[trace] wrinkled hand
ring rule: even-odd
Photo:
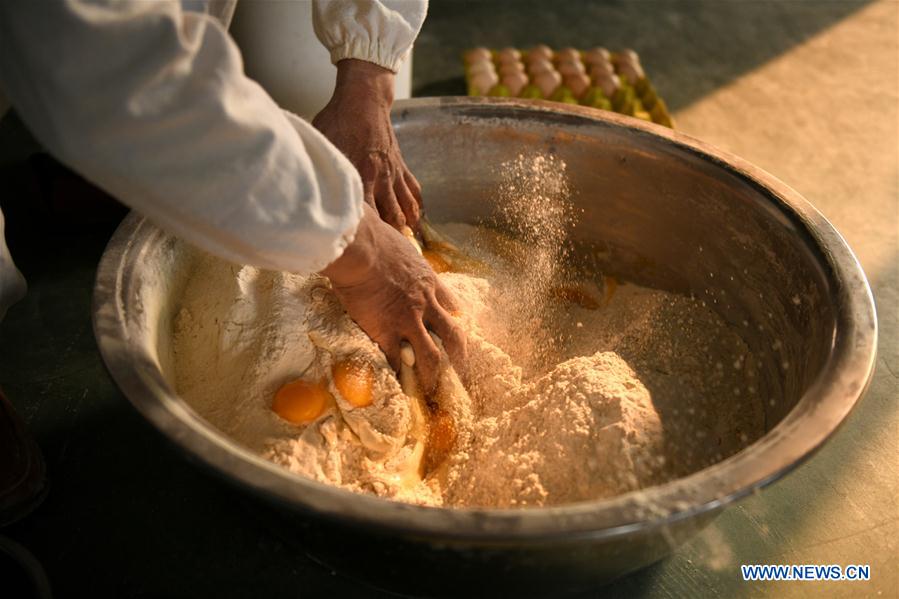
[[[393,101],[394,73],[370,62],[346,58],[337,64],[337,79],[334,93],[328,104],[313,120],[313,125],[347,156],[360,173],[364,188],[366,201],[379,212],[382,219],[399,231],[405,224],[417,231],[422,205],[420,185],[404,162],[390,120],[390,111]]]
[[[380,219],[373,208],[365,205],[363,217],[357,229],[355,238],[340,257],[321,272],[330,279],[335,293],[350,316],[380,346],[392,367],[398,371],[400,366],[400,346],[403,341],[409,342],[416,355],[415,368],[420,382],[426,392],[432,391],[437,385],[440,352],[427,330],[432,330],[441,339],[453,365],[464,377],[466,360],[466,342],[459,326],[451,314],[457,307],[452,295],[440,282],[432,270],[407,239]]]

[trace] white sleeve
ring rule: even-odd
[[[375,63],[394,72],[398,71],[406,58],[420,30],[426,15],[428,4],[427,0],[313,0],[313,24],[317,37],[330,52],[332,62],[336,64],[340,59],[353,58]]]
[[[182,12],[177,2],[53,0],[48,2],[0,2],[0,84],[26,124],[52,154],[113,195],[168,230],[209,251],[233,261],[273,269],[300,272],[316,272],[338,257],[352,238],[362,213],[363,193],[358,173],[349,161],[311,125],[282,111],[261,88],[243,74],[239,52],[220,24],[207,15]]]

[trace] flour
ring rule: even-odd
[[[482,267],[474,272],[449,272],[438,275],[460,303],[459,323],[467,338],[469,379],[464,386],[444,355],[437,392],[428,400],[428,448],[447,446],[426,459],[424,476],[410,470],[421,429],[415,427],[415,404],[406,396],[380,350],[344,312],[325,279],[234,266],[206,255],[200,257],[186,288],[173,329],[177,390],[198,413],[239,443],[299,475],[347,489],[429,506],[536,507],[608,497],[682,477],[730,456],[764,434],[764,417],[757,391],[758,364],[741,338],[701,301],[571,270],[572,249],[561,243],[575,221],[564,180],[564,164],[547,156],[521,157],[504,167],[494,228],[450,223],[440,228]],[[284,383],[300,378],[311,383],[324,382],[334,399],[316,420],[306,425],[292,425],[271,411],[274,394]],[[348,359],[361,359],[373,368],[373,403],[356,408],[341,396],[332,379],[332,365]]]
[[[503,270],[499,275],[512,284],[504,285],[506,302],[504,324],[510,337],[518,339],[518,343],[504,343],[513,353],[513,360],[528,372],[539,369],[539,364],[553,357],[557,348],[558,332],[548,327],[534,327],[532,323],[546,321],[548,308],[553,304],[552,290],[564,285],[570,248],[564,243],[576,221],[577,213],[570,202],[565,163],[550,155],[521,155],[498,168],[497,211],[489,223],[495,230],[508,231],[510,235],[483,236],[473,243],[469,238],[467,245],[471,250],[485,244],[488,254],[484,259]],[[503,256],[505,264],[498,264],[490,252]],[[465,231],[454,231],[466,239]]]
[[[559,279],[599,301],[561,301],[549,288],[541,306],[542,319],[533,321],[527,335],[522,336],[520,321],[507,315],[520,313],[517,302],[533,303],[532,291],[520,294],[516,252],[530,252],[527,244],[515,245],[488,229],[449,224],[443,228],[471,252],[495,265],[491,282],[461,274],[443,274],[442,279],[464,306],[460,320],[468,335],[471,401],[475,419],[470,423],[472,444],[456,449],[443,489],[444,505],[506,507],[542,506],[606,497],[660,483],[695,472],[732,454],[764,434],[762,403],[754,392],[759,367],[742,339],[700,300],[609,280],[604,289],[589,281]],[[546,362],[522,369],[503,348],[519,346],[525,338],[532,352],[534,339],[551,339],[551,350],[540,352]],[[505,258],[499,262],[483,249],[505,246]]]
[[[607,304],[597,309],[561,300],[543,307],[545,320],[534,324],[532,339],[543,336],[539,326],[567,331],[555,346],[555,361],[527,371],[515,363],[507,349],[521,333],[519,320],[504,318],[514,300],[514,260],[501,260],[483,249],[500,243],[491,231],[461,224],[444,227],[470,252],[496,265],[494,280],[455,272],[439,275],[463,306],[459,320],[468,337],[470,381],[465,389],[445,363],[435,403],[451,415],[457,435],[453,449],[441,467],[421,482],[402,479],[402,466],[411,449],[409,401],[379,349],[345,314],[324,279],[237,267],[208,256],[201,257],[187,286],[175,324],[175,356],[178,392],[206,419],[238,442],[298,474],[353,490],[426,505],[517,507],[551,505],[615,495],[682,476],[731,454],[763,434],[761,410],[748,391],[756,374],[753,359],[740,339],[708,308],[689,298],[626,284],[619,285]],[[306,426],[289,425],[270,410],[273,396],[281,384],[297,378],[327,381],[336,402],[316,421]],[[332,363],[348,356],[361,356],[375,366],[374,403],[357,409],[342,399],[329,379]],[[603,290],[583,285],[601,297]]]
[[[179,392],[208,421],[238,442],[297,473],[319,481],[416,502],[435,503],[427,487],[411,488],[396,479],[400,465],[411,449],[408,435],[411,422],[409,404],[381,351],[343,311],[324,278],[267,272],[251,267],[238,267],[204,254],[195,267],[196,275],[189,280],[175,324],[176,381]],[[314,381],[327,380],[335,402],[316,421],[305,427],[292,426],[271,411],[272,398],[280,385],[298,378]],[[334,362],[350,357],[362,358],[374,366],[373,404],[357,409],[341,398],[329,376]]]

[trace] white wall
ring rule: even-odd
[[[336,70],[330,61],[329,54],[315,36],[312,23],[311,0],[296,0],[287,2],[239,1],[229,30],[242,50],[247,75],[259,82],[281,106],[309,120],[326,104],[333,90]],[[396,99],[409,98],[411,88],[411,55],[397,76]]]

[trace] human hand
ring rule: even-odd
[[[400,344],[406,340],[415,352],[415,367],[420,383],[426,392],[433,391],[437,384],[440,352],[427,330],[433,330],[441,340],[455,368],[464,378],[466,361],[466,344],[464,335],[451,314],[457,307],[454,297],[440,282],[432,270],[407,239],[380,219],[373,208],[364,205],[364,212],[354,239],[341,256],[321,272],[331,280],[332,288],[350,316],[381,348],[393,368],[400,371]]]
[[[354,59],[346,59],[337,62],[337,80],[333,95],[327,106],[313,119],[313,125],[343,152],[359,171],[363,184],[366,202],[376,209],[383,220],[398,230],[406,225],[417,231],[422,206],[421,187],[404,162],[390,120],[390,110],[393,102],[394,74],[390,71],[372,63]]]

